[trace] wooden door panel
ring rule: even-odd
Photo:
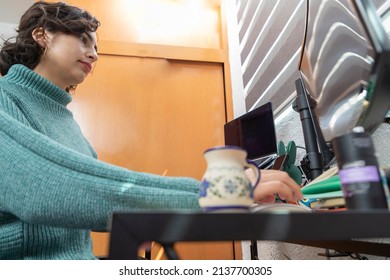
[[[217,242],[179,242],[173,246],[176,252],[180,259],[189,260],[231,260],[235,259],[232,241],[221,241]],[[163,260],[167,259],[164,250],[160,244],[153,244],[152,255],[152,259]],[[142,255],[142,252],[139,253]]]
[[[169,61],[161,59],[109,56],[102,56],[91,77],[83,84],[78,87],[71,108],[83,131],[97,151],[102,160],[135,170],[174,176],[188,176],[200,179],[206,167],[202,152],[211,146],[223,144],[223,125],[225,121],[225,109],[222,70],[221,64],[211,63]]]

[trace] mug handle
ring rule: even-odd
[[[255,175],[255,184],[251,187],[254,189],[258,184],[260,180],[260,171],[257,165],[252,162],[248,160],[247,161],[247,165],[246,167],[253,170],[253,171]]]

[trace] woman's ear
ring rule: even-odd
[[[46,42],[47,44],[46,37],[46,36],[44,28],[40,27],[33,30],[32,35],[33,38],[43,49],[46,48]]]

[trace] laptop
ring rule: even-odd
[[[271,101],[265,104],[225,124],[224,129],[225,145],[232,145],[244,148],[247,152],[247,158],[256,164],[259,168],[264,169],[272,167],[273,163],[277,156],[277,142],[275,130],[275,125]]]

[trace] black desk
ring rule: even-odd
[[[138,246],[145,241],[154,241],[160,243],[165,249],[168,258],[177,258],[173,249],[173,243],[181,241],[228,241],[251,240],[266,240],[281,241],[311,246],[372,255],[385,256],[390,256],[390,244],[377,243],[351,239],[370,238],[383,238],[390,237],[390,212],[378,210],[370,212],[357,212],[353,211],[322,213],[290,213],[282,214],[260,213],[228,213],[224,214],[188,213],[114,213],[112,223],[109,254],[109,259],[137,259]]]

